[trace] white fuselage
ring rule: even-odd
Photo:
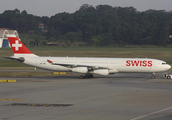
[[[112,73],[121,72],[158,72],[165,71],[171,68],[172,67],[164,62],[165,61],[155,59],[139,58],[92,58],[74,57],[25,57],[24,56],[25,60],[23,63],[28,65],[43,69],[47,70],[58,71],[70,72],[73,69],[59,65],[53,65],[47,62],[47,60],[51,60],[55,63],[66,64],[72,64],[88,66],[103,67],[107,68],[110,72],[110,69]]]

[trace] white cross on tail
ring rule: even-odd
[[[15,50],[18,51],[20,46],[21,48],[22,46],[23,45],[18,43],[20,42],[17,40],[16,39],[15,44],[12,44],[12,47],[15,47]]]

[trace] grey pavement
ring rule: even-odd
[[[151,79],[151,74],[147,73],[122,73],[118,74],[109,76],[96,76],[92,79],[79,79],[79,74],[73,74],[69,76],[45,77],[12,78],[0,78],[1,80],[6,79],[14,79],[18,81],[15,83],[0,83],[0,120],[65,120],[172,120],[172,79],[165,79],[162,77],[163,73],[157,73],[157,79]],[[70,104],[71,106],[62,107],[56,106],[51,106],[52,104]],[[19,104],[30,104],[27,106],[17,105]],[[44,105],[50,104],[50,106],[44,106]],[[13,107],[12,104],[16,104]],[[41,106],[35,106],[37,105],[43,105]]]

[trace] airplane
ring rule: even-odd
[[[74,57],[41,57],[32,53],[15,35],[11,34],[10,33],[7,37],[14,55],[9,57],[6,56],[5,58],[18,61],[27,65],[32,66],[36,68],[40,68],[46,70],[64,72],[72,72],[79,73],[83,74],[80,77],[81,79],[86,78],[93,78],[93,74],[102,75],[106,76],[107,75],[124,72],[127,73],[137,72],[152,73],[152,77],[150,78],[155,78],[155,72],[160,72],[169,70],[172,67],[169,65],[164,61],[156,59],[140,58],[104,58]]]

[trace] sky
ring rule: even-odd
[[[1,0],[0,3],[0,13],[2,13],[6,10],[13,10],[17,8],[21,12],[24,10],[26,10],[28,14],[31,14],[36,15],[42,17],[42,16],[46,16],[50,17],[55,15],[56,14],[64,12],[73,13],[79,9],[83,4],[87,4],[92,5],[95,7],[99,5],[109,5],[113,7],[119,6],[122,7],[129,7],[131,6],[135,8],[139,11],[144,11],[149,9],[162,10],[171,11],[172,9],[172,0]]]

